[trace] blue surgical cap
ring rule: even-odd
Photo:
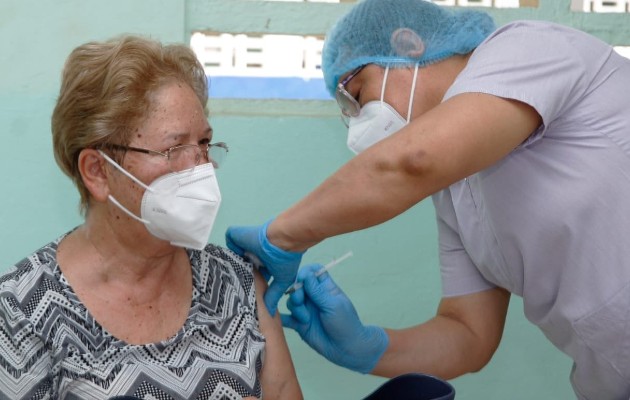
[[[322,56],[322,68],[327,89],[333,96],[340,77],[358,67],[370,63],[383,66],[402,67],[418,64],[422,66],[436,62],[457,54],[467,54],[479,45],[496,28],[492,19],[487,13],[474,10],[454,10],[442,7],[424,0],[364,0],[355,6],[332,27],[325,40]]]

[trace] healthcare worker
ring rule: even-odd
[[[296,330],[308,344],[334,363],[360,372],[390,377],[415,370],[448,379],[481,369],[489,362],[501,339],[511,293],[523,297],[525,315],[559,349],[575,360],[570,378],[577,398],[596,400],[630,398],[630,124],[630,62],[600,40],[574,29],[542,21],[516,21],[496,29],[490,17],[479,11],[452,11],[421,0],[366,0],[359,3],[337,22],[325,39],[322,68],[329,93],[334,94],[349,123],[348,145],[357,155],[300,202],[261,226],[231,227],[226,234],[227,245],[239,253],[251,252],[257,255],[273,278],[265,299],[273,311],[284,290],[293,283],[303,252],[326,238],[376,225],[391,219],[431,195],[437,215],[443,296],[433,319],[401,331],[363,325],[349,300],[326,273],[316,278],[317,264],[300,270],[299,280],[305,285],[290,296],[284,325]]]

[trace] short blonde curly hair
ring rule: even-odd
[[[179,81],[192,87],[207,114],[208,84],[204,70],[193,51],[187,45],[177,44],[164,45],[154,40],[130,35],[126,35],[102,42],[91,42],[81,45],[72,51],[65,63],[59,96],[52,117],[53,148],[56,161],[64,173],[70,177],[80,192],[80,211],[84,216],[88,208],[90,195],[82,180],[78,166],[79,153],[84,149],[105,147],[109,144],[129,144],[133,130],[144,120],[151,102],[151,94],[170,81]]]

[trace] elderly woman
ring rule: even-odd
[[[215,173],[226,144],[212,142],[213,131],[206,116],[207,84],[204,72],[192,51],[183,45],[166,45],[142,38],[129,36],[101,43],[88,43],[73,50],[65,66],[60,95],[51,120],[56,162],[79,188],[84,224],[49,243],[13,267],[0,281],[0,398],[21,399],[105,399],[117,396],[178,399],[243,398],[298,399],[302,397],[279,318],[271,318],[261,298],[267,283],[253,267],[231,251],[206,243],[221,199]]]

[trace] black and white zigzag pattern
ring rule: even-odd
[[[62,237],[44,247],[19,263],[0,278],[0,399],[108,399],[114,396],[126,395],[146,399],[240,399],[247,396],[261,397],[260,374],[265,343],[257,322],[254,282],[251,267],[229,251],[209,244],[204,251],[189,251],[193,274],[193,302],[187,321],[175,336],[166,341],[145,345],[130,345],[115,338],[101,327],[81,303],[61,272],[56,260],[57,247]]]

